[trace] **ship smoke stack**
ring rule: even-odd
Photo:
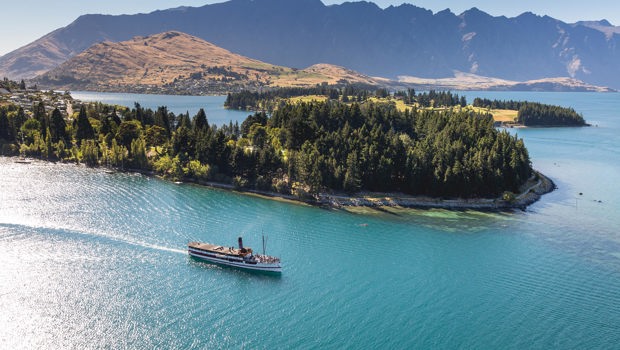
[[[243,247],[243,244],[242,237],[238,237],[238,241],[239,249],[241,250],[245,249]]]

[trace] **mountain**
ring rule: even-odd
[[[582,26],[594,29],[599,31],[605,34],[607,38],[613,38],[613,34],[620,34],[620,26],[613,26],[609,21],[605,20],[598,21],[579,21],[572,26]]]
[[[447,78],[432,79],[407,76],[398,76],[398,82],[404,85],[415,87],[416,90],[428,90],[432,89],[449,90],[481,90],[504,91],[545,91],[568,92],[613,92],[617,90],[606,87],[592,85],[576,79],[567,77],[553,78],[547,78],[525,81],[515,81],[481,76],[469,73],[455,72],[453,77]]]
[[[286,67],[307,67],[321,62],[346,67],[370,76],[381,76],[393,79],[401,75],[435,78],[452,77],[455,71],[516,81],[522,81],[556,77],[567,77],[582,80],[591,84],[620,88],[620,35],[614,30],[602,30],[603,22],[597,27],[583,23],[569,24],[549,17],[526,13],[513,18],[491,16],[475,8],[458,15],[446,10],[437,13],[407,4],[382,9],[371,2],[353,2],[327,6],[319,0],[233,0],[195,8],[186,7],[133,15],[86,15],[28,45],[0,58],[0,74],[15,78],[32,77],[58,65],[96,43],[104,41],[118,42],[171,30],[187,33],[239,54]]]
[[[262,86],[314,86],[323,82],[332,84],[343,83],[377,85],[377,80],[344,68],[327,64],[319,64],[300,70],[274,65],[238,55],[196,37],[176,31],[171,31],[144,37],[135,37],[130,40],[116,43],[106,42],[96,44],[34,80],[40,85],[57,89],[75,90],[118,91],[184,93],[188,94],[221,93],[243,89],[257,89]]]

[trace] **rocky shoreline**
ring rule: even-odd
[[[510,201],[499,198],[473,198],[465,199],[461,198],[453,199],[448,199],[419,196],[409,196],[394,194],[387,194],[384,196],[377,196],[377,194],[370,194],[363,196],[356,196],[348,197],[344,196],[324,195],[321,196],[320,204],[335,207],[361,206],[370,207],[389,207],[420,208],[424,209],[437,208],[455,210],[463,210],[467,209],[497,211],[502,210],[519,209],[523,210],[540,199],[542,195],[550,192],[555,189],[555,184],[548,178],[542,175],[541,178],[537,183],[515,197],[515,199]]]
[[[505,200],[501,198],[468,198],[447,199],[422,196],[411,196],[406,194],[365,192],[357,195],[341,195],[322,193],[313,199],[301,199],[295,196],[272,192],[237,188],[230,184],[184,179],[185,182],[190,182],[205,186],[238,192],[245,194],[255,195],[265,198],[289,201],[330,208],[343,209],[354,207],[369,207],[373,208],[388,207],[427,209],[438,208],[452,210],[473,210],[498,211],[518,209],[523,210],[540,199],[542,195],[552,192],[556,187],[552,180],[536,171],[534,176],[528,182],[519,194],[516,194],[513,200]]]

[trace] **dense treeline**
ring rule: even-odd
[[[473,103],[474,106],[479,107],[495,109],[501,109],[518,110],[517,122],[526,126],[583,126],[587,125],[583,117],[573,109],[557,106],[531,102],[525,101],[504,101],[476,98]]]
[[[9,91],[25,90],[26,89],[26,85],[23,79],[19,83],[15,81],[7,79],[6,77],[2,80],[0,80],[0,88],[3,88]]]
[[[506,133],[495,130],[490,117],[467,112],[397,111],[394,107],[382,104],[346,105],[334,102],[289,105],[275,111],[267,126],[271,129],[285,130],[287,135],[285,147],[293,160],[288,173],[298,181],[309,184],[311,192],[322,187],[353,192],[359,190],[384,191],[400,191],[412,194],[424,194],[434,196],[486,196],[495,195],[505,190],[514,191],[529,177],[531,172],[529,158],[522,141]]]
[[[473,106],[476,107],[495,109],[515,110],[519,110],[522,106],[528,102],[524,101],[502,100],[492,100],[484,98],[475,98],[473,102]]]
[[[402,100],[406,104],[416,104],[421,107],[448,107],[459,106],[464,107],[468,104],[464,96],[460,96],[449,91],[442,91],[430,90],[427,92],[416,93],[414,89],[411,88],[405,91],[397,91],[394,93],[394,97]]]
[[[374,88],[369,86],[357,85],[349,85],[342,87],[331,85],[322,84],[311,88],[302,88],[298,87],[290,88],[280,88],[263,92],[254,92],[246,90],[240,92],[228,94],[225,103],[225,107],[234,109],[251,110],[265,110],[272,112],[278,105],[277,100],[294,97],[316,95],[325,96],[331,100],[339,100],[346,103],[367,101],[369,97],[388,98],[392,96],[388,90],[384,88]],[[416,104],[420,107],[428,108],[439,107],[466,106],[467,102],[465,97],[454,94],[449,91],[439,91],[431,90],[427,92],[416,93],[414,89],[409,89],[405,91],[395,91],[392,97],[402,100],[405,104],[412,105]]]
[[[558,106],[548,105],[537,103],[527,103],[522,106],[519,109],[517,120],[520,123],[526,126],[583,126],[587,125],[583,117],[573,109]]]
[[[375,88],[364,85],[347,85],[343,87],[336,85],[329,85],[325,83],[310,87],[285,87],[258,92],[254,92],[246,90],[234,93],[228,93],[224,105],[225,107],[233,109],[250,110],[260,110],[260,109],[272,111],[274,106],[272,102],[278,99],[285,99],[293,97],[315,95],[326,96],[330,99],[338,99],[342,97],[345,103],[351,100],[360,102],[366,100],[368,96],[372,95]],[[383,89],[378,89],[378,91],[387,91]]]
[[[65,120],[54,110],[48,116],[42,107],[30,119],[18,110],[0,109],[0,143],[8,144],[21,143],[20,151],[31,156],[138,169],[151,169],[170,178],[188,178],[232,183],[239,187],[260,189],[311,197],[323,191],[398,191],[410,194],[455,197],[495,196],[505,191],[516,191],[531,175],[530,160],[522,140],[494,128],[491,117],[468,111],[438,111],[413,109],[402,112],[390,104],[356,103],[348,104],[333,100],[326,102],[283,104],[270,116],[262,112],[251,115],[240,126],[232,123],[220,127],[209,124],[203,109],[192,118],[187,114],[174,115],[163,106],[154,111],[137,105],[131,109],[95,104],[82,108],[73,118]]]
[[[429,92],[419,93],[412,99],[410,96],[409,103],[417,103],[423,107],[447,107],[458,106],[465,107],[467,104],[466,99],[463,95],[460,98],[458,94],[454,94],[449,91],[442,91],[438,92],[434,90],[430,90]]]

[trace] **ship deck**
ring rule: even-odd
[[[192,248],[201,250],[216,254],[221,254],[231,256],[242,257],[248,253],[243,253],[240,249],[233,247],[227,247],[208,243],[196,242],[188,242],[188,248]],[[254,256],[264,263],[279,263],[280,259],[276,257],[265,255],[257,254]],[[251,254],[251,248],[247,247],[245,248],[249,250]]]
[[[239,249],[232,247],[226,247],[207,243],[193,242],[188,243],[188,247],[194,248],[221,254],[232,255],[237,255],[237,256],[241,255],[241,251]]]

